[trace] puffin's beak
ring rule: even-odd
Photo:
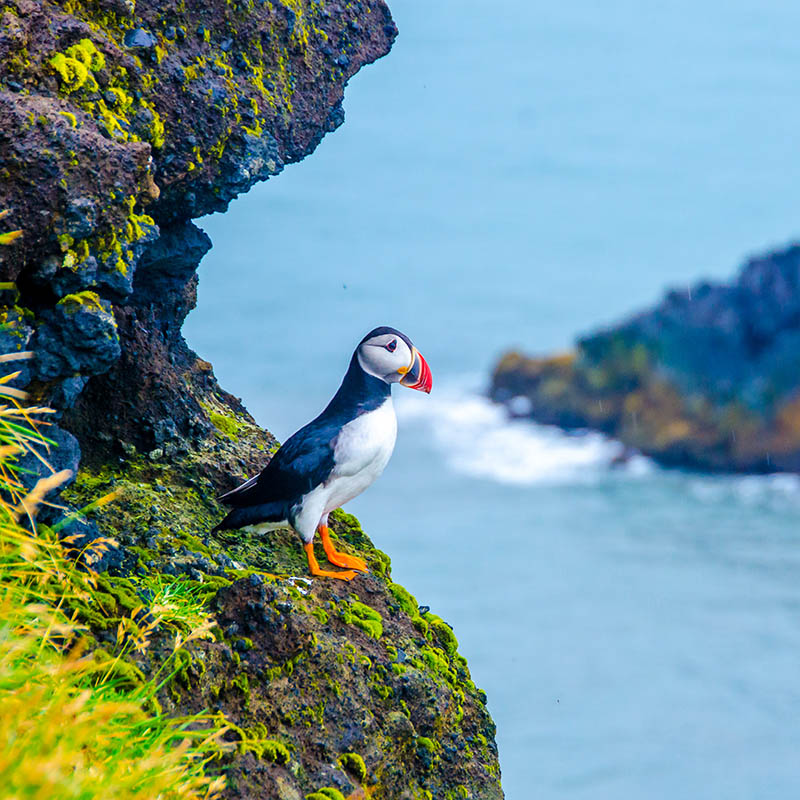
[[[409,388],[419,390],[429,394],[432,387],[432,377],[430,369],[424,358],[415,347],[412,351],[413,359],[411,366],[407,370],[400,381],[400,384]]]

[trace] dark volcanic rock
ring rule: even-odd
[[[157,39],[149,32],[142,28],[137,28],[126,31],[123,38],[123,42],[125,47],[133,49],[151,49],[155,47],[157,43]]]
[[[534,419],[570,428],[587,427],[605,431],[665,463],[709,469],[765,472],[777,470],[800,471],[800,246],[795,245],[749,260],[734,281],[728,284],[703,282],[686,290],[669,292],[661,303],[623,323],[579,339],[575,357],[532,359],[516,354],[505,355],[495,370],[491,393],[496,400],[512,404],[514,397],[526,397],[526,409]]]
[[[101,299],[92,291],[63,297],[53,309],[42,312],[37,330],[32,343],[36,356],[34,363],[34,376],[43,381],[49,381],[55,378],[67,378],[77,374],[85,376],[101,374],[109,369],[119,357],[121,352],[116,323],[110,301]]]
[[[310,153],[328,131],[341,124],[343,87],[354,72],[387,52],[396,33],[383,0],[326,8],[313,2],[240,4],[215,0],[207,4],[137,2],[111,2],[63,5],[19,0],[3,6],[0,21],[0,207],[11,212],[2,225],[23,230],[21,238],[0,250],[0,282],[14,281],[19,293],[4,314],[19,320],[16,332],[29,338],[40,352],[33,372],[25,367],[15,385],[32,384],[36,399],[68,410],[61,423],[77,434],[87,457],[105,458],[120,439],[148,451],[158,445],[156,431],[163,416],[170,418],[180,437],[189,440],[212,429],[202,406],[180,387],[198,378],[210,390],[215,381],[183,343],[179,327],[194,303],[196,266],[209,243],[189,219],[226,208],[231,199]],[[90,291],[102,313],[85,307],[75,316],[64,314],[63,297],[87,298]],[[346,60],[332,67],[326,51],[336,41]]]

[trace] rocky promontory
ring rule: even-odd
[[[664,464],[705,470],[751,472],[800,471],[800,246],[793,245],[749,259],[730,283],[705,282],[669,293],[654,307],[623,322],[580,338],[573,352],[553,357],[531,357],[516,352],[504,355],[495,368],[490,389],[492,398],[507,405],[513,414],[569,429],[599,430]]]
[[[493,723],[448,625],[391,580],[389,557],[375,549],[354,518],[339,513],[331,530],[340,547],[366,559],[372,571],[349,582],[310,582],[297,536],[288,530],[263,539],[236,532],[208,533],[224,512],[214,498],[263,466],[278,444],[216,380],[211,365],[187,348],[180,326],[196,301],[197,265],[212,243],[191,219],[226,208],[234,197],[311,153],[324,135],[342,124],[344,85],[361,67],[388,53],[398,31],[383,0],[212,0],[193,4],[177,0],[8,0],[0,10],[0,213],[0,352],[34,351],[11,383],[35,404],[53,407],[48,466],[32,458],[26,465],[30,483],[52,469],[72,469],[74,480],[39,518],[79,545],[102,536],[117,542],[103,557],[100,589],[106,614],[82,613],[96,643],[113,650],[116,636],[108,618],[128,618],[149,599],[143,582],[179,580],[182,590],[204,599],[216,622],[214,641],[196,641],[159,698],[165,713],[177,716],[205,709],[217,715],[236,751],[207,768],[225,776],[227,798],[502,798]],[[158,654],[131,665],[131,676],[159,674]]]

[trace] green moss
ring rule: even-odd
[[[219,726],[229,728],[239,739],[237,749],[242,754],[249,752],[253,753],[258,759],[280,764],[288,764],[291,757],[289,749],[278,740],[267,738],[267,727],[261,722],[249,727],[239,727],[220,713],[216,718]]]
[[[285,764],[290,760],[290,754],[288,748],[280,742],[276,740],[265,739],[261,741],[261,758],[270,761],[274,763]]]
[[[130,612],[136,609],[142,605],[141,599],[137,593],[135,585],[131,579],[119,577],[113,577],[106,574],[101,574],[96,577],[96,583],[98,590],[112,596],[119,609]]]
[[[198,479],[184,480],[192,465],[181,464],[179,475],[174,465],[153,463],[134,453],[128,460],[117,462],[112,469],[108,464],[98,469],[81,468],[75,481],[62,495],[65,501],[78,508],[93,504],[101,495],[115,494],[114,501],[91,509],[87,514],[99,527],[103,534],[117,539],[139,557],[139,567],[151,572],[174,558],[173,548],[189,550],[211,559],[220,547],[208,539],[213,549],[195,534],[206,535],[220,517],[221,512],[206,484]],[[204,574],[202,581],[186,581],[186,585],[205,602],[215,595],[219,589],[230,584],[231,578]],[[147,548],[140,547],[146,537],[152,536],[154,527],[158,533],[154,546]],[[171,483],[176,478],[180,478],[180,483]]]
[[[84,38],[78,44],[74,45],[67,49],[66,55],[80,61],[87,69],[96,72],[104,69],[106,64],[104,54],[98,50],[93,42],[89,38]]]
[[[418,604],[415,598],[401,585],[394,583],[389,583],[388,589],[397,602],[401,609],[413,618],[419,616]]]
[[[363,531],[356,517],[338,509],[331,513],[329,522],[332,532],[336,539],[344,541],[366,558],[371,572],[386,578],[390,576],[391,562],[389,556],[376,548]]]
[[[377,611],[366,605],[353,599],[341,612],[342,619],[348,624],[354,625],[362,630],[373,638],[380,639],[383,633],[383,628],[381,615]]]
[[[312,615],[316,617],[321,624],[325,625],[329,620],[329,616],[325,610],[321,606],[317,606],[311,611]]]
[[[232,439],[237,438],[238,426],[231,418],[216,412],[212,412],[208,415],[210,420],[217,430]]]
[[[369,685],[371,690],[384,701],[392,697],[394,693],[391,687],[373,680]]]
[[[192,664],[192,656],[187,650],[180,650],[176,652],[173,663],[174,667],[174,674],[173,679],[181,684],[186,688],[190,687],[189,670]]]
[[[424,619],[429,623],[431,630],[441,646],[451,658],[456,653],[458,646],[458,642],[450,626],[439,617],[429,612],[424,615]]]
[[[245,673],[241,673],[235,677],[231,683],[232,686],[237,688],[246,697],[250,697],[250,686],[248,677]]]
[[[99,88],[97,82],[92,73],[105,69],[105,55],[99,51],[90,39],[84,38],[78,43],[70,47],[63,53],[57,53],[50,59],[49,63],[58,75],[63,89],[66,93],[71,93],[85,87],[94,93]]]
[[[85,38],[62,53],[56,53],[48,63],[58,75],[62,92],[70,96],[71,100],[89,114],[104,127],[110,137],[121,142],[147,140],[157,150],[165,144],[165,126],[160,114],[145,93],[155,93],[155,79],[147,72],[140,73],[138,77],[142,90],[135,97],[128,89],[130,79],[126,68],[118,65],[106,71],[106,58],[89,39]],[[129,113],[147,112],[147,131],[142,135],[136,134]],[[103,97],[98,97],[99,86],[94,74],[104,70]]]
[[[89,73],[87,69],[81,62],[76,59],[68,57],[62,53],[57,53],[50,60],[50,64],[60,77],[62,88],[67,92],[71,92],[76,91],[85,85],[89,77]],[[92,78],[94,82],[94,89],[97,89],[96,81]]]
[[[416,600],[405,588],[398,584],[392,583],[388,583],[388,589],[397,602],[399,607],[409,615],[415,627],[422,633],[425,638],[430,639],[430,624],[419,614],[419,607]]]
[[[314,723],[321,728],[324,728],[324,721],[325,705],[323,701],[318,702],[320,703],[305,706],[301,712],[301,717],[304,718],[304,722],[306,726],[311,727]]]
[[[115,629],[123,616],[129,617],[144,604],[138,595],[131,580],[124,578],[113,578],[105,574],[95,576],[93,589],[84,596],[72,598],[71,605],[80,619],[95,631]]]
[[[357,753],[350,752],[341,755],[338,760],[339,765],[345,770],[356,777],[361,782],[365,782],[367,775],[367,769],[363,758]]]
[[[436,753],[437,749],[437,745],[432,739],[425,737],[419,736],[416,741],[417,747],[422,749],[432,754]]]
[[[307,800],[345,800],[345,799],[341,792],[332,787],[325,787],[305,796]]]
[[[202,581],[198,581],[186,580],[185,582],[188,588],[196,590],[196,595],[199,600],[204,603],[208,603],[217,593],[220,589],[231,585],[232,581],[222,576],[208,575],[204,575]]]
[[[185,545],[188,549],[208,555],[212,555],[210,548],[206,546],[198,536],[184,531],[179,531],[175,533],[175,540]]]
[[[454,691],[461,692],[463,700],[463,691],[459,688],[460,678],[457,668],[453,667],[445,652],[439,648],[425,645],[420,648],[421,658],[411,659],[415,666],[423,670],[433,677],[444,681],[452,687]]]

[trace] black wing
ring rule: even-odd
[[[261,473],[219,498],[221,502],[234,507],[261,505],[274,502],[291,503],[321,484],[328,478],[334,467],[334,446],[340,427],[315,419],[289,438],[279,449]]]

